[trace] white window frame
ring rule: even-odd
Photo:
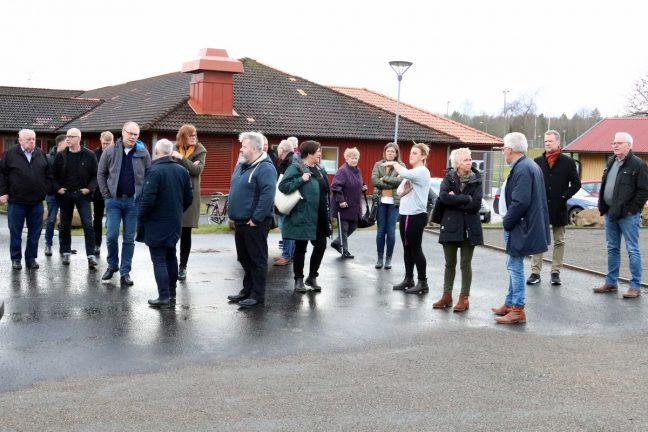
[[[339,168],[339,147],[333,146],[321,146],[322,154],[324,154],[323,149],[335,149],[335,160],[328,159],[324,160],[322,156],[321,165],[326,169],[327,174],[335,174]],[[333,167],[334,165],[334,169],[329,169]]]

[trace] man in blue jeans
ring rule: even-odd
[[[138,139],[140,130],[137,123],[129,121],[122,127],[122,137],[116,142],[105,149],[100,161],[97,174],[98,185],[105,200],[107,230],[106,235],[108,268],[102,277],[102,283],[109,283],[115,273],[119,271],[121,285],[130,286],[134,284],[130,276],[133,253],[137,219],[136,208],[136,201],[142,189],[145,174],[151,164],[150,155],[143,142]],[[123,222],[122,243],[122,256],[120,264],[118,243],[119,229]]]
[[[633,137],[625,132],[617,132],[611,145],[614,154],[608,161],[603,174],[598,206],[600,213],[605,216],[605,225],[608,259],[608,270],[605,281],[602,285],[594,289],[594,293],[610,293],[618,291],[617,287],[620,265],[620,248],[621,236],[624,237],[629,258],[629,265],[631,276],[629,289],[623,294],[623,298],[636,298],[640,296],[640,291],[642,272],[642,264],[639,243],[639,232],[641,212],[645,202],[648,198],[648,167],[644,161],[632,153]]]
[[[502,150],[506,161],[512,169],[506,183],[505,196],[507,211],[503,218],[504,236],[506,247],[507,260],[506,264],[509,275],[509,286],[504,305],[492,309],[496,316],[495,321],[502,324],[518,324],[526,322],[525,307],[525,297],[524,260],[525,256],[546,252],[550,243],[550,229],[548,209],[542,171],[534,161],[526,157],[528,146],[526,138],[522,133],[514,132],[505,136]]]
[[[58,202],[55,193],[49,193],[46,195],[47,211],[47,220],[45,234],[45,256],[52,256],[52,251],[54,230],[59,209]],[[51,168],[53,168],[55,158],[57,153],[67,148],[66,135],[62,134],[55,137],[55,145],[47,155],[48,162]],[[60,249],[60,240],[59,243],[59,253],[64,253]]]
[[[0,203],[8,204],[8,225],[10,233],[10,252],[13,270],[22,270],[22,232],[26,221],[28,231],[25,252],[26,268],[31,269],[38,269],[39,265],[36,260],[38,251],[38,245],[43,223],[43,201],[47,193],[51,191],[51,169],[45,154],[40,149],[35,147],[36,135],[33,130],[24,129],[19,132],[19,144],[12,147],[4,152],[0,165]]]

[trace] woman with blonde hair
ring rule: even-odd
[[[430,185],[430,173],[425,164],[429,153],[429,147],[422,143],[417,143],[412,148],[409,155],[409,162],[412,168],[408,169],[402,166],[396,161],[383,162],[382,167],[392,166],[403,180],[396,191],[400,197],[399,213],[400,217],[399,229],[404,251],[405,275],[403,282],[393,286],[393,290],[401,290],[409,294],[423,294],[429,291],[426,273],[426,259],[422,249],[422,243],[423,231],[427,223],[427,203]],[[414,269],[415,265],[418,273],[418,283],[414,284]]]
[[[178,277],[179,280],[185,280],[187,276],[186,269],[191,248],[191,232],[192,228],[198,228],[199,223],[201,199],[200,188],[200,176],[205,166],[206,156],[207,152],[204,146],[198,142],[196,127],[190,124],[184,124],[178,131],[176,137],[176,148],[171,155],[179,163],[187,169],[190,175],[193,189],[193,198],[192,205],[184,212],[182,220],[182,230],[180,242],[180,257]]]
[[[472,276],[471,262],[475,246],[483,244],[483,235],[479,212],[483,195],[481,174],[472,166],[471,151],[467,148],[459,148],[451,152],[450,157],[452,167],[448,169],[440,187],[439,199],[443,209],[440,227],[439,243],[443,245],[445,261],[443,296],[432,305],[436,309],[451,307],[453,302],[452,293],[456,271],[457,257],[457,251],[461,250],[460,266],[462,278],[461,294],[457,303],[454,307],[454,312],[463,312],[469,308],[469,299]]]
[[[384,158],[375,164],[372,171],[372,182],[374,187],[373,200],[378,205],[377,218],[377,233],[376,237],[377,253],[377,261],[375,265],[376,269],[384,268],[391,269],[392,265],[391,261],[395,242],[395,228],[398,217],[399,198],[397,189],[402,180],[398,173],[393,167],[389,166],[383,167],[382,164],[388,161],[397,161],[401,166],[405,165],[400,161],[399,148],[397,144],[390,142],[384,146]],[[386,256],[384,255],[385,249],[386,245]]]
[[[338,221],[341,225],[340,235],[331,242],[331,247],[342,253],[342,259],[352,259],[355,257],[349,252],[348,245],[348,237],[355,231],[358,226],[358,222],[362,215],[362,192],[366,190],[358,164],[360,156],[360,152],[355,147],[345,149],[344,155],[346,162],[339,168],[334,177],[331,186],[332,195],[331,202],[331,214],[334,218],[339,216]]]

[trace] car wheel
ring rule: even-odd
[[[487,224],[491,222],[491,212],[487,212],[489,213],[485,213],[484,216],[483,223],[485,223]]]
[[[576,217],[576,216],[584,209],[578,206],[574,206],[569,210],[568,215],[568,219],[570,224],[575,225]]]

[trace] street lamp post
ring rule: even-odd
[[[502,91],[503,95],[503,101],[504,99],[503,106],[503,116],[506,117],[506,111],[507,103],[506,105],[507,93],[511,92],[508,90],[504,90]]]
[[[400,107],[400,89],[402,77],[407,70],[411,67],[413,63],[408,61],[390,61],[389,63],[392,68],[396,73],[398,78],[398,89],[397,98],[396,117],[395,121],[394,142],[396,145],[398,142],[399,113]]]

